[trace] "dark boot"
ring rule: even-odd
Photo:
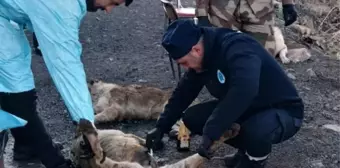
[[[27,145],[19,145],[18,143],[14,143],[13,154],[13,160],[18,161],[32,161],[39,160],[39,158],[37,152],[33,149],[32,149]],[[57,149],[62,150],[63,150],[63,147],[61,143],[55,142],[54,145]]]
[[[262,160],[260,161],[256,161],[250,160],[248,156],[246,155],[244,155],[241,159],[239,163],[237,164],[235,168],[265,168],[265,167],[267,160],[267,159]]]
[[[227,168],[234,168],[240,161],[245,154],[246,153],[242,150],[238,150],[238,152],[233,155],[227,156],[224,157],[224,161]]]
[[[30,91],[18,93],[0,93],[0,105],[2,109],[27,121],[27,123],[24,127],[20,127],[11,129],[11,134],[13,135],[15,142],[21,145],[27,145],[30,149],[34,149],[39,159],[46,168],[55,168],[60,165],[65,164],[65,159],[58,148],[53,145],[52,139],[45,129],[45,127],[36,110],[36,100],[37,98],[35,90],[30,90]]]

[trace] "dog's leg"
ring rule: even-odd
[[[105,157],[105,159],[100,159],[97,157],[95,157],[95,165],[91,165],[94,167],[103,168],[142,168],[144,167],[135,162],[118,162],[111,159],[112,158]]]
[[[98,114],[95,115],[95,124],[103,123],[105,122],[114,121],[118,118],[119,114],[119,110],[114,106],[112,106],[106,109],[102,112]]]
[[[287,56],[288,50],[286,45],[285,48],[280,51],[279,55],[280,59],[283,64],[286,64],[290,62],[290,60]]]
[[[143,146],[147,145],[146,144],[146,140],[140,137],[133,134],[126,134],[126,135],[135,139]]]
[[[161,168],[201,168],[203,165],[204,161],[208,160],[207,159],[203,157],[198,154],[195,154],[188,157],[178,161],[178,162],[175,163],[162,166]]]

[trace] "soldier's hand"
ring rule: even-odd
[[[198,26],[211,27],[212,26],[208,18],[208,16],[199,16],[201,17],[197,17],[198,21]]]
[[[297,19],[297,12],[295,8],[295,5],[291,4],[285,4],[281,7],[283,7],[283,15],[285,23],[285,26],[288,26],[295,22]]]
[[[155,128],[151,130],[147,133],[146,140],[146,147],[149,149],[157,150],[163,148],[163,146],[162,139],[164,134],[160,129],[156,128]]]
[[[208,159],[211,159],[212,155],[212,151],[211,153],[210,148],[212,144],[212,142],[208,137],[204,136],[203,135],[201,142],[201,143],[198,149],[198,153],[199,155]]]

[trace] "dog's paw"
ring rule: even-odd
[[[281,61],[283,64],[287,64],[290,63],[290,60],[286,57],[282,58],[281,57]]]

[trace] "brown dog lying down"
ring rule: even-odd
[[[172,89],[161,89],[156,87],[141,85],[133,84],[125,86],[113,83],[108,83],[98,80],[92,80],[88,85],[91,95],[94,107],[95,115],[95,124],[116,121],[137,119],[144,120],[157,120],[164,109],[164,107],[167,103],[172,93]],[[175,138],[178,134],[179,127],[181,120],[179,120],[173,127],[170,134],[170,138]],[[191,105],[191,106],[199,103],[199,99],[195,99]],[[190,134],[185,135],[184,139],[189,138]],[[184,138],[179,137],[178,140],[182,139]]]
[[[167,103],[172,93],[172,89],[163,90],[159,88],[155,87],[133,84],[124,86],[113,83],[106,83],[102,81],[92,80],[88,85],[91,95],[94,107],[95,115],[95,124],[108,122],[113,121],[130,120],[134,119],[149,120],[157,120],[163,111],[164,107]],[[197,104],[199,100],[195,100],[192,104]]]
[[[73,162],[77,168],[198,168],[202,167],[205,160],[205,158],[195,154],[181,160],[175,163],[162,166],[158,166],[154,158],[150,156],[145,145],[145,140],[132,134],[126,134],[118,130],[97,130],[88,120],[80,120],[77,130],[76,136],[71,147],[71,157]],[[238,134],[240,127],[236,126],[232,133],[228,132],[224,135],[219,142],[235,137]],[[216,151],[216,142],[211,149]]]

